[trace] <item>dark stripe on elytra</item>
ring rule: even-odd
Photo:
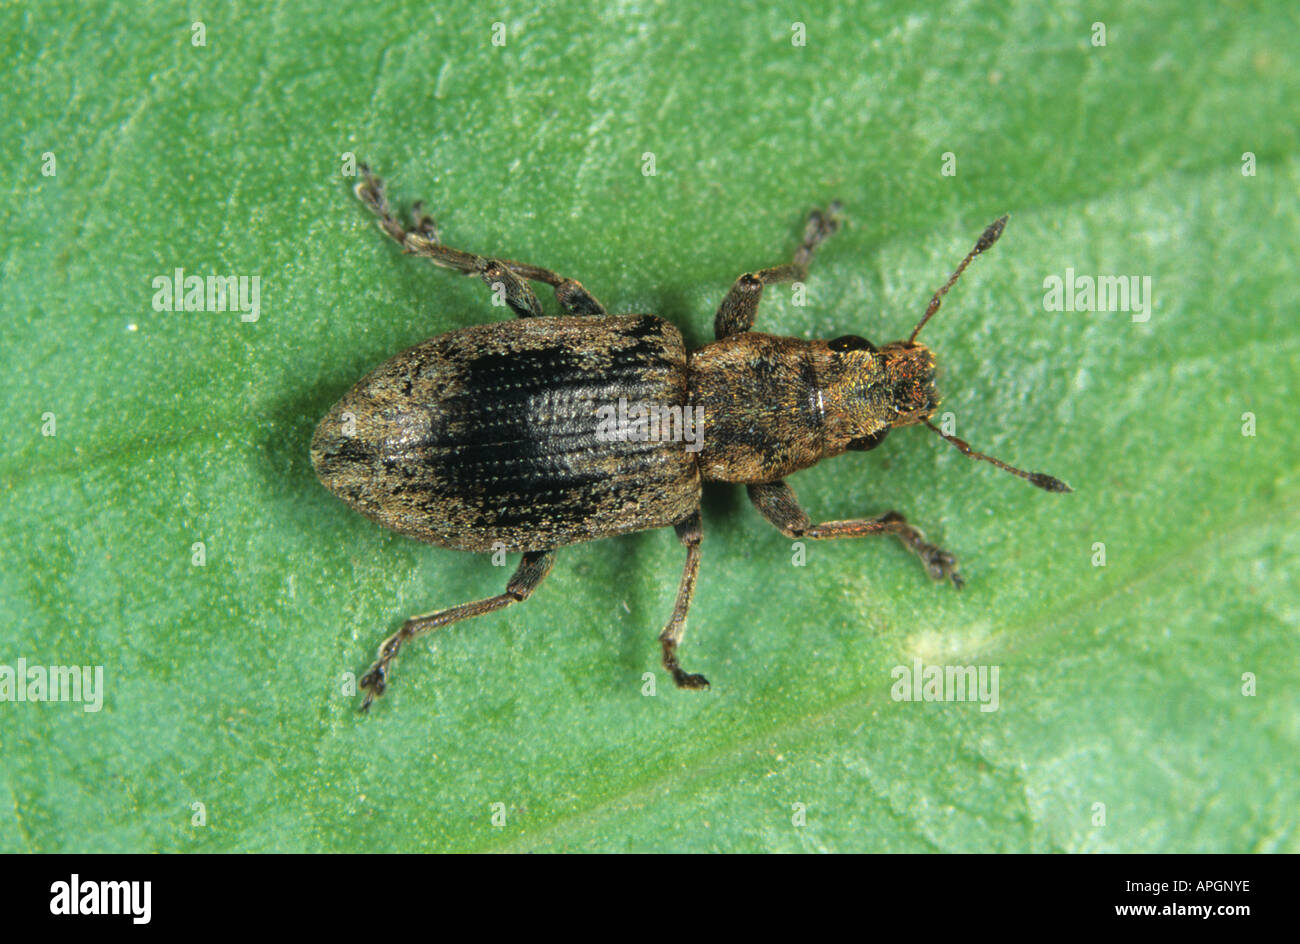
[[[520,500],[532,504],[540,497],[560,491],[565,508],[575,515],[593,513],[583,493],[607,475],[596,467],[602,458],[634,453],[660,444],[601,442],[595,438],[600,420],[594,406],[617,403],[618,397],[663,396],[667,372],[683,368],[664,354],[662,343],[641,342],[605,353],[605,358],[582,358],[582,350],[556,345],[527,350],[487,353],[467,360],[462,368],[463,380],[459,394],[431,406],[443,421],[429,424],[441,432],[422,444],[431,471],[447,491],[484,510],[485,525],[503,526],[507,520],[519,523],[540,521],[539,514],[554,518],[559,511],[517,507]],[[654,319],[640,319],[628,333],[634,336],[662,333]]]

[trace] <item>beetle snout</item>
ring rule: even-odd
[[[927,379],[917,378],[907,378],[894,386],[894,403],[897,416],[892,425],[900,426],[918,423],[927,418],[938,408],[940,400],[932,377]]]
[[[923,345],[912,343],[898,343],[897,347],[891,344],[887,364],[892,403],[896,416],[892,425],[903,426],[918,423],[927,418],[937,409],[940,401],[935,382],[935,364],[932,352]]]

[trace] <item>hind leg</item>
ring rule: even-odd
[[[399,630],[387,639],[380,647],[377,659],[370,669],[360,680],[360,686],[366,693],[360,710],[367,711],[375,699],[383,695],[387,687],[389,668],[404,643],[422,634],[462,620],[492,612],[528,598],[549,572],[555,561],[555,551],[525,553],[505,592],[496,596],[463,604],[436,612],[408,619]]]

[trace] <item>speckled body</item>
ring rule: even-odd
[[[425,341],[382,364],[353,387],[320,422],[312,444],[312,460],[324,485],[366,516],[393,530],[438,545],[471,551],[547,549],[676,524],[699,507],[701,480],[769,483],[829,456],[877,445],[896,417],[893,405],[906,395],[890,367],[906,379],[915,375],[915,366],[901,359],[889,362],[872,348],[747,332],[705,346],[688,355],[678,329],[653,315],[596,318],[530,318],[468,327]],[[703,410],[702,444],[694,451],[683,441],[608,440],[600,436],[600,408],[620,401]],[[937,404],[930,387],[924,407]]]

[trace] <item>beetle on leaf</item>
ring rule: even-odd
[[[938,406],[934,354],[915,338],[971,261],[996,243],[1007,217],[990,224],[933,299],[908,339],[879,346],[852,334],[825,342],[751,331],[765,285],[806,279],[815,248],[838,228],[839,203],[812,213],[792,262],[740,275],[716,311],[714,342],[689,353],[677,328],[654,315],[611,316],[580,283],[537,266],[461,251],[442,244],[433,220],[416,205],[408,228],[391,213],[382,182],[363,167],[356,193],[405,252],[484,281],[519,319],[456,330],[423,342],[380,365],[345,394],[318,425],[311,446],[312,463],[324,485],[364,515],[390,528],[429,543],[469,551],[522,551],[522,560],[502,594],[409,619],[381,645],[376,662],[361,680],[364,711],[387,688],[391,665],[404,643],[423,633],[525,600],[546,576],[561,546],[672,525],[687,554],[674,610],[660,636],[663,664],[680,688],[707,688],[705,676],[684,671],[677,658],[700,562],[702,481],[742,482],[759,512],[790,538],[818,539],[890,534],[919,557],[931,577],[962,586],[955,559],[894,510],[869,518],[813,524],[784,478],[833,455],[876,448],[893,428],[923,424],[972,458],[987,461],[1050,492],[1070,491],[1059,479],[1014,468],[941,431],[930,419]],[[690,442],[673,423],[651,435],[611,435],[602,422],[613,405],[626,402],[672,417],[703,415],[702,437]],[[551,285],[564,315],[546,318],[529,281]]]

